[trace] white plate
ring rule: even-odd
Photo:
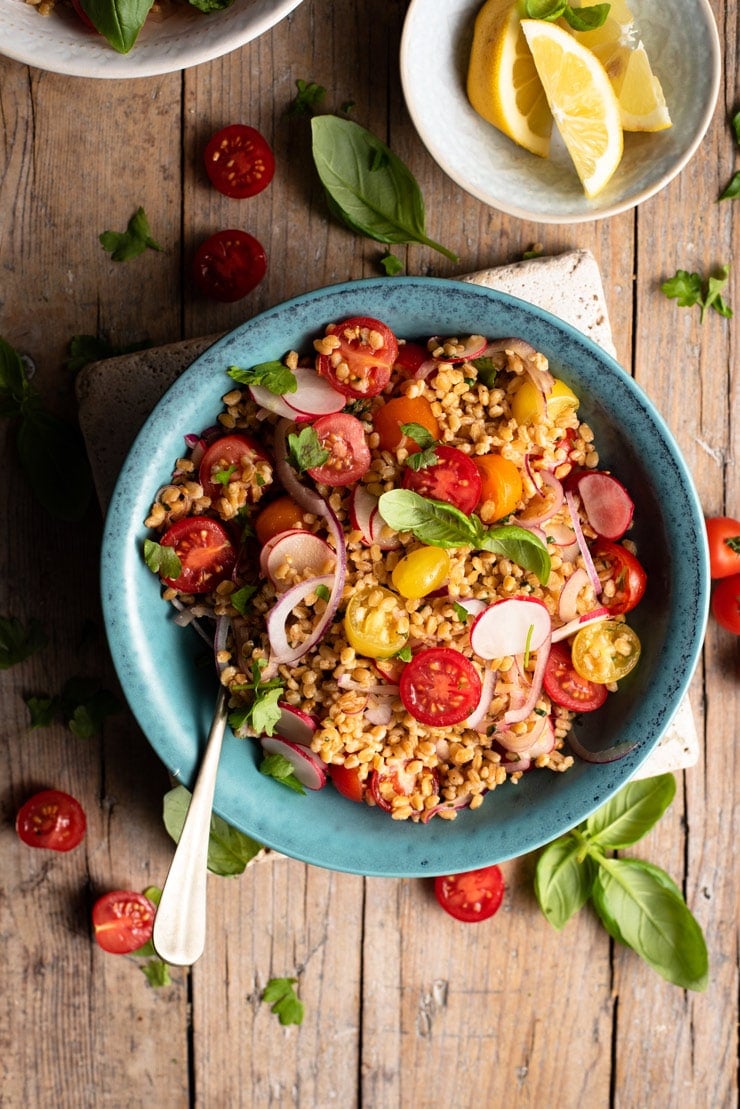
[[[662,83],[673,122],[671,129],[653,134],[625,134],[625,153],[616,174],[597,199],[587,200],[564,147],[555,145],[551,157],[545,160],[524,150],[480,117],[468,103],[465,85],[474,21],[484,0],[412,0],[405,20],[400,55],[403,90],[409,112],[422,141],[442,169],[463,189],[492,207],[515,216],[544,223],[572,223],[606,217],[631,208],[659,191],[680,172],[695,152],[712,118],[719,90],[721,66],[720,41],[708,0],[634,0],[632,6],[653,68]]]
[[[183,69],[223,56],[256,38],[282,20],[300,4],[302,0],[236,0],[227,10],[204,14],[188,6],[160,21],[148,20],[131,51],[123,56],[109,46],[103,37],[86,30],[69,6],[60,4],[49,16],[42,16],[24,0],[0,0],[0,53],[25,64],[65,75],[98,78],[132,78],[153,76]]]

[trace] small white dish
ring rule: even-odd
[[[460,187],[490,206],[517,217],[543,223],[574,223],[607,217],[634,207],[663,188],[683,169],[697,149],[711,121],[719,91],[721,68],[720,40],[708,0],[661,0],[660,4],[637,0],[631,5],[654,70],[662,84],[674,126],[654,134],[625,134],[624,158],[611,181],[597,198],[587,200],[563,145],[555,143],[551,158],[544,159],[525,151],[483,119],[472,108],[466,96],[466,76],[475,18],[484,0],[411,0],[403,29],[400,58],[402,84],[407,107],[418,134],[436,162]]]
[[[148,19],[131,51],[124,55],[113,50],[103,37],[87,30],[68,5],[59,4],[49,16],[43,16],[24,0],[0,0],[0,53],[14,60],[45,70],[71,76],[114,79],[148,77],[185,69],[222,56],[250,42],[277,24],[300,4],[302,0],[235,0],[232,6],[224,10],[205,14],[188,5],[159,21]]]

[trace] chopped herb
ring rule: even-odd
[[[172,984],[168,964],[158,958],[150,958],[146,964],[140,967],[146,978],[149,985],[153,988],[160,988],[168,986]]]
[[[148,568],[154,573],[167,580],[176,580],[182,572],[182,564],[173,547],[160,544],[153,540],[147,539],[144,542],[144,560]]]
[[[257,592],[257,587],[253,585],[245,585],[231,594],[229,599],[231,604],[241,615],[245,614],[250,601]]]
[[[258,364],[250,368],[244,369],[232,365],[227,371],[228,376],[240,384],[262,386],[275,395],[281,395],[297,392],[297,380],[294,373],[282,362],[276,360]]]
[[[733,175],[730,181],[718,198],[720,200],[729,199],[733,199],[740,196],[740,171],[736,171]],[[740,112],[736,112],[730,121],[730,125],[734,135],[736,144],[740,145]]]
[[[491,357],[480,357],[482,358],[473,359],[471,364],[476,368],[478,381],[490,389],[495,387],[499,370]]]
[[[148,248],[160,252],[164,249],[152,238],[147,218],[143,208],[139,207],[129,221],[125,232],[105,231],[99,235],[99,240],[105,251],[111,253],[112,260],[118,262],[125,262],[143,253]]]
[[[700,306],[700,321],[703,322],[706,310],[711,308],[724,318],[731,318],[733,314],[732,310],[722,298],[721,293],[729,278],[730,265],[723,265],[716,275],[710,275],[705,281],[699,273],[678,269],[674,277],[661,284],[661,290],[668,298],[676,299],[679,307]]]
[[[296,1024],[300,1025],[304,1017],[304,1005],[298,998],[293,987],[298,979],[284,977],[282,978],[273,978],[269,980],[262,994],[262,1000],[271,1004],[271,1011],[277,1015],[282,1025]]]
[[[400,649],[393,657],[397,658],[401,661],[406,662],[410,662],[412,657],[412,652],[410,646],[406,645]]]
[[[317,433],[312,426],[304,427],[299,433],[290,433],[288,437],[289,461],[300,472],[321,466],[325,463],[330,456],[330,452],[321,446]]]
[[[260,772],[266,776],[271,777],[280,783],[301,794],[305,793],[304,788],[296,776],[293,766],[286,757],[278,753],[265,755],[259,765]]]
[[[45,646],[47,642],[47,636],[41,624],[37,619],[33,618],[25,625],[15,617],[0,617],[0,669],[7,669],[20,663]]]
[[[266,659],[259,659],[252,664],[252,680],[238,687],[242,691],[253,691],[252,703],[249,707],[232,712],[229,716],[229,724],[235,732],[246,726],[250,726],[257,735],[272,735],[281,715],[279,703],[284,694],[284,687],[280,678],[274,678],[262,682],[262,671],[267,664]]]
[[[405,266],[398,257],[391,252],[388,252],[380,258],[380,264],[384,270],[387,276],[393,276],[403,272]]]
[[[232,476],[237,469],[236,465],[231,465],[225,469],[212,472],[211,478],[216,483],[226,486],[229,484]]]
[[[311,115],[323,100],[326,94],[326,89],[315,82],[308,82],[302,79],[297,79],[295,83],[298,91],[286,110],[288,115]]]
[[[459,620],[464,623],[467,623],[471,614],[464,606],[456,602],[453,602],[453,609]]]
[[[317,596],[324,601],[328,601],[330,596],[330,591],[328,587],[322,583],[316,586],[315,592]]]

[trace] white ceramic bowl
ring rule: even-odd
[[[123,56],[109,46],[103,37],[86,30],[69,6],[60,4],[49,16],[42,16],[24,0],[0,0],[0,53],[31,66],[65,75],[98,78],[136,78],[153,76],[183,69],[220,57],[244,45],[277,24],[300,4],[302,0],[237,0],[226,10],[205,14],[187,5],[161,21],[148,20],[131,51]]]
[[[595,199],[586,199],[565,148],[555,143],[551,158],[544,159],[525,151],[483,119],[470,106],[466,93],[466,76],[475,17],[484,0],[411,0],[404,27],[401,46],[401,76],[407,107],[420,137],[441,168],[463,189],[494,208],[520,218],[545,223],[573,223],[606,217],[633,207],[662,189],[683,169],[701,142],[716,106],[721,70],[719,35],[708,0],[634,0],[632,5],[651,63],[662,84],[673,122],[671,129],[653,134],[625,134],[624,158],[612,180]]]

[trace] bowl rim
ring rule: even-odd
[[[599,208],[597,200],[591,202],[594,208],[564,213],[550,213],[529,209],[517,203],[515,198],[507,196],[494,198],[483,189],[463,179],[446,156],[442,135],[438,137],[430,131],[421,115],[418,98],[414,96],[410,73],[412,60],[416,52],[415,35],[417,20],[429,20],[425,8],[436,5],[440,0],[411,0],[404,21],[400,49],[400,67],[402,87],[406,106],[417,134],[431,156],[444,172],[461,188],[472,196],[496,210],[519,219],[546,224],[573,224],[608,218],[630,210],[658,193],[679,175],[693,157],[707,132],[717,106],[722,78],[722,47],[714,13],[708,0],[690,0],[701,11],[710,42],[710,57],[707,64],[711,67],[712,80],[705,105],[690,142],[668,171],[632,195]],[[579,198],[581,203],[587,203],[585,198]]]
[[[530,782],[540,776],[540,787],[510,787],[520,792],[509,803],[515,828],[523,821],[528,833],[513,850],[506,831],[480,821],[480,813],[464,814],[450,825],[441,821],[422,826],[391,823],[397,852],[366,846],[377,837],[377,821],[387,817],[335,795],[323,815],[314,805],[324,803],[324,791],[298,800],[306,810],[291,810],[285,828],[282,814],[263,813],[261,800],[275,806],[274,794],[266,794],[244,740],[226,737],[223,772],[217,784],[215,811],[226,820],[270,848],[309,864],[365,876],[414,877],[475,868],[536,850],[588,816],[629,779],[663,737],[690,683],[700,653],[709,606],[708,553],[701,508],[689,471],[668,428],[645,395],[618,362],[586,336],[549,313],[515,297],[471,283],[441,278],[400,277],[363,279],[330,286],[297,296],[258,314],[217,341],[185,370],[155,407],[133,443],[114,488],[105,520],[101,557],[101,587],[105,626],[112,657],[126,698],[147,740],[178,782],[191,784],[198,759],[198,739],[172,735],[173,709],[167,705],[168,690],[146,691],[156,667],[153,646],[147,640],[144,595],[136,590],[142,583],[155,615],[155,632],[166,624],[158,583],[142,561],[138,544],[147,533],[142,521],[158,485],[168,475],[178,451],[161,443],[162,431],[186,402],[201,403],[196,386],[207,387],[218,412],[220,395],[211,374],[233,363],[233,351],[251,331],[263,335],[276,318],[283,327],[302,327],[315,334],[324,321],[337,318],[336,300],[352,305],[372,302],[375,315],[380,301],[388,304],[397,291],[427,298],[432,290],[447,302],[460,297],[477,313],[487,303],[492,314],[502,308],[551,329],[566,351],[580,347],[626,389],[625,402],[636,407],[652,432],[657,432],[686,501],[681,527],[695,539],[701,572],[691,595],[681,602],[691,606],[690,626],[670,624],[682,640],[682,659],[688,661],[680,673],[668,664],[657,673],[657,683],[668,692],[666,703],[651,707],[652,739],[621,761],[557,775],[527,776]],[[573,777],[578,803],[570,821],[548,819],[556,780]],[[206,697],[194,700],[194,735],[206,736],[213,702]],[[456,832],[452,851],[435,824],[454,831],[465,819],[462,849]],[[547,812],[538,808],[539,824],[525,808],[544,790]],[[311,811],[337,838],[307,829]],[[646,708],[638,702],[634,727],[644,728]],[[246,776],[251,796],[245,797],[236,778]],[[180,424],[168,433],[176,437],[191,429]],[[587,801],[577,786],[587,773]],[[142,463],[158,447],[162,458]],[[146,470],[158,474],[158,482],[150,485]],[[243,805],[254,806],[244,819]],[[497,798],[489,798],[487,804],[496,807]],[[564,791],[568,807],[571,787]],[[661,643],[660,658],[668,648]],[[342,314],[368,314],[350,310]]]

